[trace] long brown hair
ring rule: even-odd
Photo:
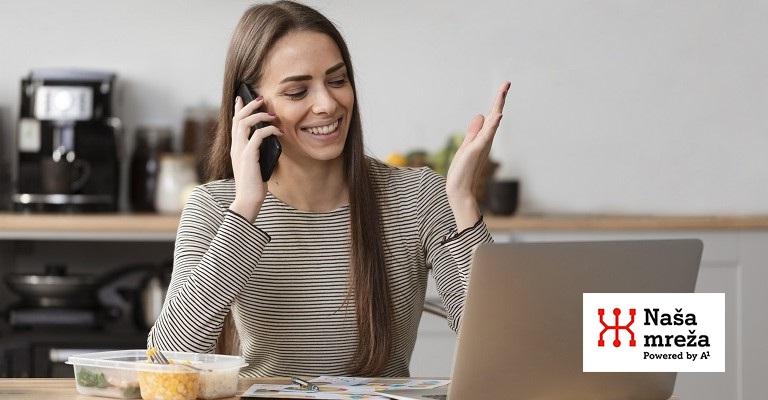
[[[383,243],[380,226],[380,214],[376,196],[376,188],[369,174],[369,162],[364,153],[361,121],[357,105],[352,109],[349,131],[343,152],[344,178],[349,190],[351,234],[351,258],[349,298],[354,302],[359,341],[355,356],[351,362],[351,373],[357,375],[380,375],[388,362],[392,346],[392,307],[384,258]],[[335,25],[319,12],[307,6],[289,1],[280,1],[273,3],[252,6],[244,13],[233,34],[226,59],[221,105],[215,134],[207,161],[207,174],[209,179],[233,179],[232,163],[230,155],[233,105],[237,86],[240,81],[245,81],[256,87],[262,76],[266,58],[275,43],[281,38],[292,32],[309,31],[326,34],[333,39],[340,51],[347,68],[349,81],[355,93],[355,105],[358,104],[351,58],[346,43]]]

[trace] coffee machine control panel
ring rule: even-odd
[[[90,120],[93,116],[93,90],[91,87],[75,86],[41,86],[36,89],[34,109],[34,116],[40,120],[65,121],[81,121]]]

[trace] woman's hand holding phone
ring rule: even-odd
[[[264,100],[260,95],[246,105],[243,98],[237,96],[235,100],[234,113],[232,124],[232,143],[230,152],[236,189],[236,198],[230,206],[231,210],[253,222],[258,214],[267,192],[267,184],[263,179],[259,161],[260,157],[260,147],[266,137],[274,135],[278,136],[282,133],[275,127],[269,124],[255,129],[258,123],[271,123],[276,117],[265,112],[257,112],[258,109],[264,105]]]
[[[270,178],[282,150],[281,146],[275,135],[270,135],[263,138],[262,142],[259,146],[259,165],[261,172],[263,181],[267,182]],[[243,101],[245,105],[255,101],[258,97],[247,83],[241,81],[237,94]],[[262,129],[270,124],[264,121],[260,121],[250,130],[249,139],[257,129]],[[264,112],[263,103],[257,110],[257,112]]]

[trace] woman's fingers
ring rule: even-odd
[[[449,175],[453,178],[451,183],[456,183],[462,186],[473,187],[476,183],[473,179],[482,168],[486,161],[491,148],[494,137],[500,123],[507,93],[510,87],[510,82],[504,82],[498,90],[488,116],[478,115],[474,116],[469,124],[462,144],[455,154],[452,166],[455,171],[449,171]],[[460,171],[455,174],[450,172]]]
[[[508,81],[503,83],[498,91],[493,105],[491,109],[491,113],[488,115],[490,116],[494,114],[502,114],[507,94],[512,84]]]
[[[474,140],[479,133],[483,127],[485,119],[483,116],[478,114],[473,117],[468,126],[466,132],[464,139],[464,143],[470,142]]]
[[[253,116],[263,114],[267,116],[270,114],[262,113],[255,113],[256,110],[264,104],[263,97],[259,96],[254,101],[244,105],[241,97],[237,95],[235,103],[235,109],[232,121],[233,128],[232,131],[233,139],[243,137],[243,133],[246,132],[245,137],[247,138],[250,133],[250,127],[254,125],[257,122],[262,121],[262,119],[254,119]]]
[[[243,99],[237,95],[235,105],[235,117],[243,118],[243,117],[251,114],[260,107],[264,104],[264,99],[261,95],[255,99],[247,104],[243,104]]]
[[[237,176],[240,169],[238,164],[243,163],[251,165],[258,161],[259,153],[255,148],[258,148],[265,137],[272,134],[279,135],[281,134],[278,129],[271,125],[258,129],[252,128],[260,122],[266,122],[270,123],[276,119],[276,116],[263,112],[256,112],[258,108],[263,106],[265,100],[260,96],[248,104],[243,104],[242,98],[238,96],[235,101],[235,111],[232,120],[232,144],[230,152],[233,162],[233,167]],[[251,136],[252,131],[255,133]]]
[[[251,132],[258,123],[263,122],[270,123],[276,119],[276,116],[264,112],[260,112],[249,116],[241,120],[240,119],[240,124],[247,128],[246,131],[249,136]],[[264,129],[270,127],[270,125],[260,129]],[[246,139],[251,139],[247,136],[246,134]],[[259,128],[254,131],[260,130]]]
[[[507,93],[510,87],[510,82],[504,82],[498,90],[487,118],[477,114],[471,121],[467,129],[467,133],[465,136],[465,142],[472,142],[481,132],[485,132],[484,136],[488,136],[487,140],[492,140],[501,121]]]
[[[259,147],[266,137],[273,135],[278,137],[282,136],[282,132],[277,128],[271,125],[269,125],[262,128],[255,130],[253,135],[248,141],[247,146],[250,147],[254,146]],[[260,153],[257,150],[255,153],[257,160]]]
[[[499,89],[487,118],[485,119],[483,128],[481,129],[486,131],[488,136],[491,136],[487,139],[492,140],[503,116],[503,109],[505,105],[506,97],[511,84],[510,82],[504,82]]]

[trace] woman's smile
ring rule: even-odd
[[[337,131],[340,124],[341,119],[337,119],[329,124],[316,126],[306,127],[300,128],[304,132],[313,135],[322,136],[326,136],[331,134],[338,133]]]

